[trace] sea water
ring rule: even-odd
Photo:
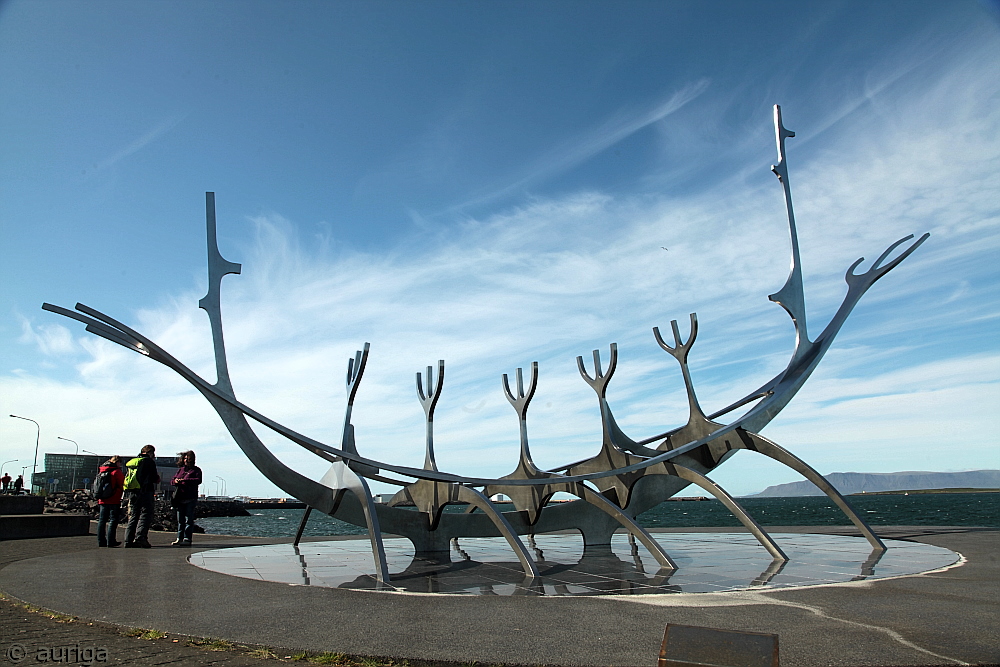
[[[1000,493],[950,493],[946,494],[873,495],[849,496],[848,501],[870,525],[936,525],[1000,527]],[[741,498],[737,501],[763,526],[823,525],[850,525],[850,521],[826,496],[814,497]],[[718,500],[699,501],[667,501],[638,516],[638,523],[646,527],[733,527],[742,525]],[[252,516],[200,518],[196,522],[209,533],[258,537],[293,537],[306,510],[275,509],[271,510],[252,510]],[[365,534],[366,530],[317,512],[312,512],[303,534],[309,536]],[[444,511],[463,512],[465,507],[449,506]],[[507,512],[511,506],[501,504],[500,509]]]

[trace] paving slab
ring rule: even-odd
[[[942,571],[886,580],[864,581],[809,588],[700,594],[605,597],[519,597],[410,594],[320,588],[238,578],[197,568],[186,562],[190,550],[166,547],[173,535],[153,536],[154,549],[96,549],[93,537],[0,542],[0,590],[11,596],[62,613],[120,625],[153,628],[170,633],[218,637],[241,643],[264,644],[288,649],[463,662],[568,665],[654,665],[666,623],[779,634],[781,662],[787,667],[822,665],[927,665],[1000,663],[1000,642],[995,631],[1000,614],[998,546],[1000,534],[996,529],[883,527],[879,532],[890,538],[915,540],[951,549],[963,555],[963,564]],[[274,543],[282,540],[201,536],[193,550]],[[771,531],[852,534],[851,528],[782,527]]]

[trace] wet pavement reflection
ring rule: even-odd
[[[610,546],[585,548],[579,534],[524,536],[542,576],[529,580],[503,538],[467,538],[452,541],[450,552],[416,554],[408,539],[387,539],[384,544],[392,582],[381,585],[375,578],[368,539],[255,546],[204,551],[190,555],[191,564],[223,574],[290,584],[364,590],[393,590],[401,592],[485,595],[602,596],[716,592],[825,584],[909,575],[955,564],[959,556],[948,549],[912,542],[887,540],[887,552],[873,552],[865,539],[833,535],[801,534],[773,534],[790,561],[773,560],[751,535],[738,533],[655,533],[656,538],[678,564],[678,570],[662,569],[645,548],[624,534],[615,535]]]

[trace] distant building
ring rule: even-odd
[[[32,481],[35,487],[44,489],[50,493],[88,488],[96,477],[100,466],[113,455],[83,455],[46,453],[44,459],[45,471],[36,473]],[[172,488],[170,483],[177,469],[176,457],[155,457],[157,469],[161,480],[156,492],[169,492]],[[119,455],[121,466],[136,455]]]

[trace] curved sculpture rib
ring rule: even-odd
[[[389,583],[390,579],[378,517],[370,489],[364,478],[351,469],[343,462],[335,462],[319,482],[340,494],[350,491],[360,503],[368,533],[377,572],[376,578],[379,583]],[[333,515],[332,511],[328,513]]]
[[[146,338],[104,314],[78,303],[77,308],[97,321],[61,307],[45,303],[43,309],[83,322],[87,325],[86,330],[148,357],[171,368],[200,391],[209,393],[248,417],[321,457],[333,461],[338,457],[417,479],[453,482],[474,486],[496,485],[532,486],[547,484],[547,480],[487,478],[464,476],[438,471],[429,471],[377,461],[331,447],[282,425],[217,389]],[[651,467],[690,452],[708,443],[722,438],[742,428],[744,423],[766,418],[774,404],[786,398],[784,394],[790,385],[779,382],[771,393],[744,415],[727,425],[718,427],[710,433],[652,457],[615,468],[563,476],[560,481],[573,482],[597,480],[629,473]],[[679,431],[675,429],[656,439]],[[106,324],[119,330],[113,333]],[[574,464],[555,469],[571,468]],[[783,404],[775,408],[779,411]]]
[[[712,494],[715,498],[722,502],[737,519],[749,530],[771,555],[775,559],[787,561],[789,559],[773,539],[736,501],[731,495],[715,482],[693,470],[677,464],[669,464],[675,469],[675,473],[681,478],[693,483]]]
[[[678,566],[664,549],[646,529],[638,525],[634,520],[601,494],[581,482],[576,484],[576,489],[571,492],[591,504],[596,506],[620,523],[633,537],[643,544],[650,553],[664,569],[677,570]]]
[[[516,554],[527,577],[536,578],[540,575],[535,563],[528,553],[524,545],[502,513],[498,512],[494,506],[485,495],[464,485],[454,485],[459,491],[457,500],[479,507],[501,530],[502,535]]]
[[[747,433],[743,439],[743,444],[746,449],[760,453],[789,467],[798,472],[816,486],[835,503],[860,531],[876,551],[886,551],[886,546],[870,527],[856,512],[844,496],[818,472],[795,455],[769,440],[759,435]]]

